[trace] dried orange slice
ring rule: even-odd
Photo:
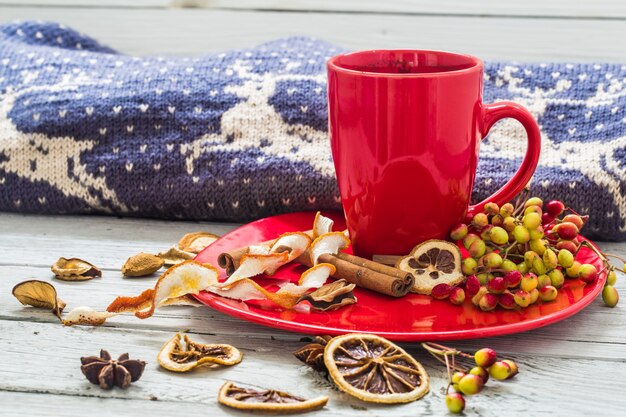
[[[237,364],[242,360],[243,356],[241,352],[233,346],[225,344],[201,344],[190,340],[187,335],[184,335],[184,347],[181,339],[181,335],[178,333],[162,346],[162,348],[157,357],[158,362],[164,368],[176,372],[187,372],[199,366],[208,364],[230,366]]]
[[[324,407],[328,400],[328,396],[322,396],[312,399],[305,399],[285,392],[274,390],[257,390],[249,388],[238,387],[231,382],[226,382],[220,389],[218,396],[218,402],[223,405],[241,410],[268,412],[279,414],[308,412],[320,409]]]
[[[326,346],[324,353],[324,362],[333,381],[341,390],[364,401],[379,403],[404,403],[414,401],[425,395],[429,389],[429,378],[423,366],[401,348],[389,341],[381,337],[367,334],[349,334],[331,339]]]

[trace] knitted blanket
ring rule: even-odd
[[[310,38],[288,38],[252,48],[190,58],[134,57],[120,54],[60,24],[27,22],[0,26],[0,210],[39,213],[108,213],[126,216],[243,221],[288,211],[341,208],[327,136],[325,59],[341,51],[333,45]],[[485,78],[485,102],[510,99],[527,107],[538,120],[543,133],[542,156],[532,185],[533,193],[545,198],[558,198],[592,218],[583,233],[604,239],[626,239],[626,66],[607,64],[523,64],[487,62]],[[477,201],[497,190],[515,171],[525,150],[525,134],[515,121],[501,122],[481,145],[481,156],[473,199]]]

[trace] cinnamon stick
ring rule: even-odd
[[[319,262],[332,264],[337,268],[333,278],[344,279],[361,287],[383,294],[395,297],[400,297],[406,295],[414,284],[414,278],[410,273],[385,265],[352,255],[344,253],[340,253],[336,255],[324,254],[319,257]],[[248,247],[233,250],[229,252],[220,254],[218,258],[218,263],[230,276],[238,267],[242,256],[248,252]],[[312,266],[310,255],[306,252],[295,260],[308,267]],[[260,245],[272,245],[275,240],[260,243]]]
[[[368,289],[383,294],[395,297],[401,297],[407,294],[414,284],[414,278],[410,273],[391,267],[373,262],[367,259],[343,253],[336,254],[338,255],[324,254],[318,258],[319,262],[332,264],[336,267],[336,271],[332,278],[343,279],[360,287]],[[295,260],[308,267],[312,266],[311,260],[309,256],[301,256]]]

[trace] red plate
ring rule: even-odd
[[[217,310],[236,317],[275,328],[304,333],[337,335],[352,332],[372,333],[399,341],[449,340],[487,337],[527,331],[562,320],[576,313],[593,301],[601,290],[606,279],[605,271],[594,284],[585,285],[579,280],[567,280],[555,301],[544,303],[539,302],[523,310],[504,310],[499,308],[492,312],[483,312],[473,306],[469,300],[457,307],[446,300],[435,300],[428,296],[413,294],[397,299],[357,287],[354,292],[358,299],[357,303],[332,312],[311,312],[307,306],[298,306],[290,311],[277,307],[268,301],[243,302],[222,298],[204,291],[195,297],[200,301]],[[222,252],[275,238],[283,232],[311,230],[315,212],[299,212],[262,219],[240,227],[216,241],[197,256],[196,260],[217,265],[217,257]],[[296,282],[306,267],[290,263],[277,272],[276,277]],[[603,269],[602,261],[595,253],[587,248],[582,248],[577,256],[578,262],[595,264],[599,271]],[[345,223],[340,213],[327,213],[335,222],[335,230],[343,230]],[[257,278],[257,282],[267,288],[275,287],[275,278]],[[225,278],[223,270],[220,277]]]

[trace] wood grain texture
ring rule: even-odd
[[[573,18],[626,18],[626,4],[621,0],[581,0],[573,2],[569,0],[552,0],[548,2],[541,0],[529,0],[522,2],[515,0],[476,0],[472,1],[458,0],[389,0],[385,1],[371,0],[241,0],[234,1],[230,0],[0,0],[0,5],[27,6],[71,6],[100,8],[123,7],[133,8],[140,7],[153,7],[157,8],[174,7],[198,7],[216,9],[263,10],[314,11],[353,13],[422,14],[499,16],[529,16],[542,17],[551,16]]]
[[[314,12],[309,13],[268,11],[264,12],[202,9],[100,9],[57,7],[20,7],[0,6],[0,23],[20,19],[37,19],[59,21],[86,33],[125,53],[141,55],[158,54],[196,54],[233,48],[246,47],[281,37],[293,35],[308,35],[327,40],[349,49],[378,48],[415,48],[457,50],[477,55],[488,60],[546,61],[601,61],[626,62],[626,50],[622,46],[626,33],[624,21],[596,20],[540,19],[451,16],[342,14]]]
[[[1,415],[23,415],[23,402],[29,402],[29,414],[83,416],[86,409],[97,415],[170,415],[174,413],[205,413],[209,415],[242,415],[216,405],[216,391],[226,379],[259,387],[275,387],[306,396],[329,394],[332,398],[322,415],[348,416],[357,413],[369,416],[437,415],[445,413],[441,388],[445,385],[445,372],[415,344],[402,344],[425,364],[432,380],[431,394],[417,403],[391,407],[369,405],[332,390],[320,377],[303,367],[290,354],[302,344],[299,334],[278,331],[244,322],[206,308],[178,307],[161,308],[151,319],[140,320],[128,314],[111,318],[104,327],[64,327],[49,313],[20,305],[10,294],[13,284],[28,278],[44,279],[53,283],[70,308],[81,305],[103,308],[118,294],[136,294],[155,283],[156,277],[124,279],[118,268],[134,251],[169,246],[190,230],[208,230],[221,235],[236,226],[231,224],[139,220],[89,216],[39,216],[2,213],[0,217],[0,251],[3,255],[0,267],[0,348],[5,355],[0,374]],[[572,415],[595,412],[597,404],[603,404],[603,415],[619,415],[626,403],[625,397],[613,394],[626,388],[625,379],[614,376],[626,374],[626,322],[621,307],[608,309],[598,300],[572,318],[548,327],[521,334],[489,339],[458,342],[453,345],[471,351],[483,346],[490,346],[520,362],[521,372],[515,383],[492,383],[483,394],[468,399],[468,415],[526,415],[529,409],[537,410],[536,415]],[[206,369],[186,375],[173,374],[158,368],[155,357],[163,343],[177,331],[188,329],[198,341],[231,343],[244,351],[244,362],[232,368]],[[149,361],[143,378],[128,390],[103,391],[85,381],[79,370],[78,357],[97,353],[102,346],[116,355],[128,350],[131,356]],[[79,255],[105,267],[104,278],[84,282],[64,282],[53,279],[48,265],[50,260],[68,252]],[[602,248],[626,256],[626,244],[603,243]],[[626,287],[618,280],[618,288]]]
[[[155,358],[163,343],[173,335],[170,331],[78,327],[64,328],[55,324],[0,321],[0,330],[3,335],[0,346],[5,358],[0,380],[0,391],[24,392],[37,391],[28,401],[37,408],[28,410],[36,416],[35,409],[48,407],[47,398],[60,395],[79,403],[86,397],[92,403],[98,398],[128,400],[125,415],[142,415],[169,403],[201,406],[207,415],[232,413],[216,405],[216,391],[227,380],[255,387],[273,387],[305,396],[330,395],[330,401],[323,415],[354,415],[356,409],[361,414],[375,416],[438,415],[445,413],[441,389],[445,384],[445,370],[415,345],[407,345],[408,351],[424,364],[431,377],[431,393],[418,402],[396,406],[380,406],[364,403],[333,390],[316,374],[304,368],[291,354],[302,342],[272,340],[268,338],[251,340],[237,335],[224,336],[190,335],[195,339],[207,343],[229,343],[241,348],[245,359],[237,366],[226,368],[203,369],[187,374],[172,373],[159,368]],[[520,364],[520,374],[515,380],[504,383],[491,382],[482,394],[468,399],[468,414],[486,416],[506,416],[527,415],[528,410],[538,410],[533,415],[571,416],[594,412],[601,403],[603,415],[618,415],[626,404],[626,397],[616,394],[626,389],[626,380],[614,376],[624,372],[624,363],[616,358],[608,361],[551,357],[540,355],[518,355],[510,356]],[[126,390],[104,391],[86,381],[80,372],[79,356],[95,354],[104,346],[115,355],[128,351],[131,356],[148,361],[143,378]],[[153,403],[146,401],[153,397],[159,398]],[[16,401],[3,399],[3,405]]]

